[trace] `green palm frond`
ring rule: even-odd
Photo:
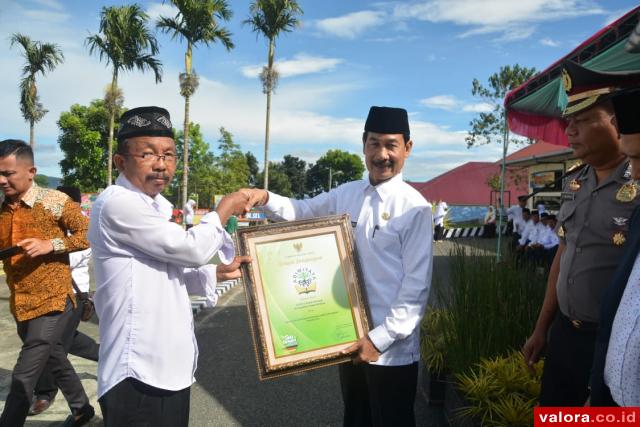
[[[261,34],[271,41],[276,39],[281,32],[290,32],[301,23],[298,18],[303,12],[297,1],[293,0],[255,0],[250,7],[250,17],[242,22],[251,26],[256,35]]]
[[[20,110],[25,120],[34,123],[40,121],[48,111],[43,106],[39,101],[36,80],[36,74],[46,75],[46,73],[54,70],[56,66],[64,62],[64,56],[60,48],[55,44],[36,41],[23,34],[16,33],[11,36],[10,41],[11,47],[18,45],[22,48],[22,54],[25,59],[25,63],[22,69],[22,78],[20,82]]]
[[[171,2],[179,11],[175,17],[160,17],[156,25],[162,32],[170,34],[172,38],[178,38],[185,41],[192,46],[202,43],[208,46],[213,43],[220,43],[228,50],[234,49],[234,45],[231,39],[231,31],[219,25],[220,21],[229,21],[233,15],[226,0],[172,0]]]
[[[135,69],[142,71],[153,71],[156,83],[160,82],[162,77],[162,63],[155,57],[159,51],[158,43],[155,37],[147,26],[148,16],[138,5],[134,5],[102,7],[99,33],[87,37],[86,41],[90,54],[98,54],[100,60],[105,61],[107,65],[112,65],[114,69],[114,74],[118,75],[121,70],[131,71]]]

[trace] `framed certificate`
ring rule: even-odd
[[[299,221],[295,221],[238,229],[240,254],[252,256],[252,262],[242,267],[249,318],[260,380],[268,379],[348,361],[351,357],[340,352],[369,332],[369,322],[364,285],[361,277],[349,215],[342,215]]]

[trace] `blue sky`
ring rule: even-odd
[[[606,24],[636,6],[637,2],[622,0],[456,0],[384,1],[298,0],[304,11],[301,27],[278,38],[275,57],[282,77],[272,103],[271,160],[281,160],[286,153],[313,162],[329,149],[338,148],[361,154],[360,134],[370,105],[404,106],[409,112],[415,149],[405,167],[405,179],[425,181],[467,161],[495,161],[501,154],[501,147],[494,145],[467,149],[464,140],[471,119],[489,106],[471,96],[471,81],[476,78],[483,82],[502,65],[517,64],[542,70]],[[75,103],[88,104],[92,99],[101,98],[110,79],[110,70],[85,48],[84,39],[97,31],[101,6],[125,4],[121,1],[61,0],[0,0],[0,103],[0,138],[28,138],[28,126],[20,116],[18,85],[22,61],[18,49],[10,49],[8,39],[13,32],[25,33],[34,39],[57,43],[63,50],[67,61],[39,82],[41,100],[50,111],[36,127],[36,156],[40,172],[60,177],[58,162],[62,156],[57,144],[59,114]],[[250,0],[230,0],[233,18],[227,25],[237,48],[229,52],[219,45],[198,48],[194,54],[194,66],[201,78],[200,88],[192,99],[191,118],[201,125],[205,138],[216,151],[220,125],[232,132],[244,151],[252,151],[261,162],[263,158],[265,100],[257,74],[266,61],[267,43],[241,22],[248,17]],[[182,126],[184,105],[178,91],[178,75],[182,70],[185,45],[158,33],[164,70],[163,83],[155,85],[152,74],[123,74],[119,80],[125,94],[125,106],[160,105],[170,110],[175,126]],[[139,1],[153,19],[174,13],[168,4],[157,1]]]

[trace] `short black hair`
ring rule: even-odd
[[[410,139],[410,134],[408,133],[403,133],[404,143],[406,144]],[[362,139],[363,143],[366,142],[368,135],[368,131],[364,131],[363,134]]]
[[[15,139],[7,139],[0,142],[0,158],[7,157],[13,155],[18,159],[28,160],[32,164],[34,164],[34,157],[32,148],[24,141]]]
[[[531,214],[530,209],[526,208],[523,208],[523,213],[530,214]]]

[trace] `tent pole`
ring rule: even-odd
[[[509,141],[509,132],[506,108],[505,111],[505,116],[503,140],[503,152],[501,169],[500,190],[500,198],[498,210],[498,237],[496,255],[496,262],[500,262],[501,258],[501,248],[502,234],[501,232],[503,220],[504,204],[504,193],[505,181],[506,163],[506,159]]]

